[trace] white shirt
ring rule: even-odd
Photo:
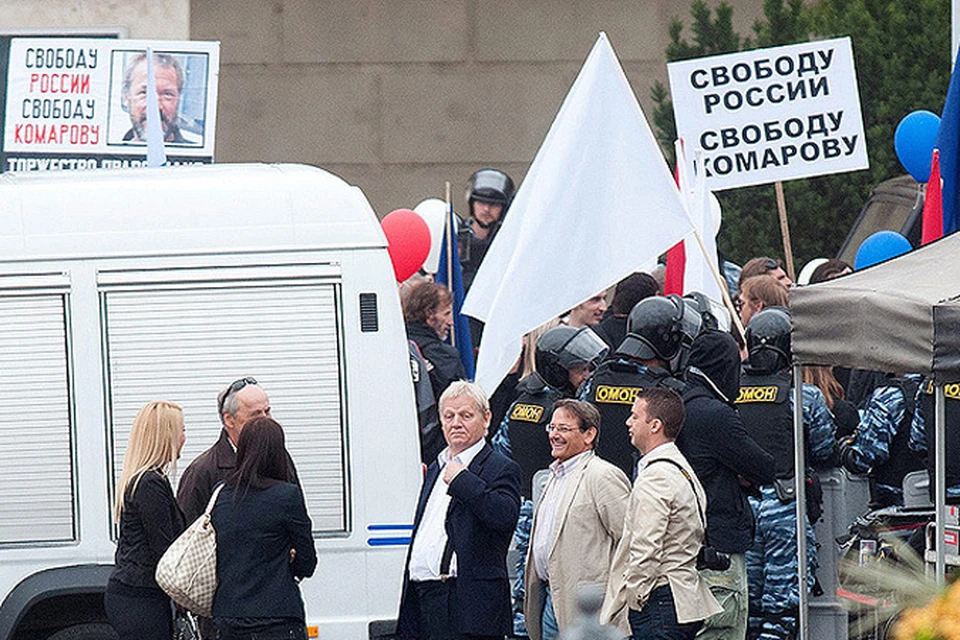
[[[556,461],[550,465],[551,477],[545,488],[537,510],[537,522],[532,543],[532,549],[534,565],[538,578],[543,581],[549,581],[548,560],[552,545],[559,506],[568,484],[590,450],[586,450],[562,462]]]
[[[451,460],[448,446],[438,456],[439,471],[437,479],[428,498],[422,518],[412,544],[409,566],[410,580],[419,582],[441,579],[440,567],[443,553],[448,538],[445,527],[446,514],[451,500],[448,490],[448,485],[443,479],[443,471],[447,463]],[[486,440],[482,439],[452,458],[467,468],[485,444]],[[446,575],[452,577],[457,576],[456,563],[456,553],[451,558],[449,571]]]

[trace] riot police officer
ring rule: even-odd
[[[932,502],[934,498],[935,486],[934,395],[933,380],[926,379],[921,383],[918,402],[913,418],[909,443],[910,449],[925,458],[929,481],[929,494]],[[946,437],[946,473],[947,503],[952,504],[960,504],[960,384],[947,384],[944,390],[945,399]]]
[[[923,459],[908,446],[912,424],[916,413],[916,400],[919,384],[919,376],[909,374],[905,376],[889,377],[886,382],[874,390],[866,404],[856,431],[840,448],[840,461],[851,473],[868,474],[870,482],[870,507],[874,509],[903,504],[902,482],[906,474],[923,468]]]
[[[761,310],[752,317],[746,331],[746,339],[749,357],[743,372],[737,405],[748,434],[774,457],[775,480],[772,485],[760,485],[760,498],[751,496],[750,500],[756,519],[754,543],[746,555],[750,610],[748,638],[784,640],[795,637],[799,594],[797,556],[797,524],[793,490],[794,464],[793,394],[791,377],[789,373],[791,320],[788,309],[774,306]],[[835,452],[835,429],[833,419],[821,391],[813,385],[804,384],[802,388],[802,407],[807,458],[813,465],[827,463]],[[816,562],[813,529],[809,520],[806,524],[809,570],[808,588],[812,585]]]
[[[545,332],[537,341],[535,349],[535,371],[521,380],[517,387],[519,395],[509,409],[491,443],[495,450],[514,459],[521,466],[521,509],[514,539],[517,555],[517,576],[513,590],[514,631],[516,635],[526,635],[523,613],[524,597],[524,571],[533,514],[533,476],[539,470],[546,469],[553,460],[546,428],[550,420],[554,403],[563,398],[571,398],[599,360],[606,354],[607,346],[591,329],[559,326]]]
[[[502,223],[506,211],[512,201],[515,189],[513,180],[504,172],[491,168],[484,168],[474,173],[470,178],[467,193],[467,198],[470,215],[461,228],[459,234],[459,248],[463,277],[464,290],[468,291],[485,254]]]
[[[680,392],[683,387],[683,383],[673,376],[670,363],[678,358],[685,343],[689,343],[699,331],[703,318],[678,295],[642,299],[633,308],[627,318],[627,335],[612,355],[601,364],[585,384],[579,398],[593,403],[601,414],[601,431],[604,435],[595,446],[597,455],[618,467],[631,479],[635,474],[636,459],[625,424],[634,401],[642,389],[658,386],[668,386]]]

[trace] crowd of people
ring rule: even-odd
[[[430,282],[413,282],[402,296],[410,340],[418,346],[433,385],[438,429],[447,439],[421,451],[428,470],[417,513],[401,612],[402,638],[526,637],[553,640],[573,623],[577,588],[593,584],[606,592],[600,618],[628,638],[703,638],[784,640],[796,637],[800,599],[797,530],[806,530],[808,590],[814,590],[818,565],[813,525],[822,515],[818,471],[839,467],[870,478],[870,509],[903,504],[902,481],[908,472],[932,467],[925,416],[932,416],[931,385],[906,372],[892,374],[819,366],[804,367],[800,407],[794,406],[789,295],[794,284],[780,260],[763,256],[748,261],[729,285],[745,334],[702,295],[663,295],[662,273],[634,273],[620,282],[612,293],[602,291],[527,336],[515,368],[490,398],[471,384],[455,379],[456,351],[442,340],[451,323],[452,301],[440,293],[431,294],[437,303],[419,316],[408,313],[421,290],[444,289]],[[472,399],[470,437],[463,447],[453,447],[448,436],[464,422],[446,406],[452,397]],[[803,285],[845,276],[853,268],[840,260],[821,260],[803,276]],[[482,605],[461,595],[479,574],[500,585]],[[513,542],[518,554],[514,585],[507,585],[504,521],[514,521]],[[802,414],[806,469],[795,469],[793,412]],[[794,486],[797,472],[805,475],[807,523],[798,528]],[[948,496],[960,499],[960,470],[948,463]],[[475,454],[496,463],[497,477],[484,476],[487,464],[473,464]],[[475,551],[504,553],[492,568],[488,554],[478,567]],[[444,352],[435,364],[425,352],[430,344]],[[431,567],[431,571],[413,571],[415,561]],[[442,500],[446,518],[436,515],[437,500]],[[435,328],[424,340],[423,325]],[[910,542],[922,552],[922,538]],[[431,539],[429,550],[418,540]]]
[[[518,637],[555,640],[576,621],[578,592],[587,584],[604,594],[599,619],[623,637],[787,640],[796,637],[800,597],[797,530],[806,531],[809,589],[814,588],[817,558],[813,525],[821,515],[816,471],[840,466],[870,478],[870,508],[903,504],[903,477],[913,470],[932,469],[929,421],[933,407],[931,384],[908,372],[884,373],[805,366],[799,407],[794,406],[789,299],[792,282],[779,260],[760,256],[746,263],[730,286],[745,333],[703,295],[663,295],[662,274],[635,273],[526,335],[515,367],[491,396],[468,380],[458,352],[446,340],[453,325],[453,296],[426,276],[403,283],[400,291],[418,411],[420,455],[425,467],[403,579],[396,634],[402,638],[429,640]],[[115,565],[104,597],[107,616],[121,638],[171,638],[175,610],[153,576],[160,557],[187,525],[208,512],[217,535],[217,588],[210,619],[200,620],[204,639],[306,638],[304,609],[297,582],[315,571],[317,558],[303,492],[280,425],[270,417],[270,398],[253,377],[243,377],[226,387],[216,399],[222,427],[219,439],[184,470],[175,496],[169,479],[185,439],[182,408],[168,401],[145,404],[134,421],[117,486],[115,513],[119,531]],[[470,216],[459,232],[465,271],[475,273],[509,206],[514,184],[503,172],[486,168],[471,177]],[[960,500],[960,443],[948,438],[948,497]],[[840,260],[826,260],[804,278],[817,283],[852,271]],[[795,469],[793,419],[799,410],[804,427],[805,469]],[[798,526],[794,487],[797,474],[805,479],[808,521]],[[515,581],[511,586],[507,565],[510,546],[516,549]],[[960,420],[957,398],[948,398],[948,423]]]

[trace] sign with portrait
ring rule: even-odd
[[[717,190],[868,168],[869,164],[850,38],[841,38],[688,60],[667,64],[678,135],[683,140],[691,170],[698,154],[705,170],[708,189]]]
[[[4,103],[4,132],[0,154],[0,171],[37,171],[127,167],[146,165],[147,47],[152,50],[155,83],[168,164],[209,163],[213,161],[219,64],[219,43],[124,40],[87,38],[12,38],[0,44],[8,46]]]

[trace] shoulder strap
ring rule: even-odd
[[[215,504],[219,494],[225,485],[222,481],[215,489],[212,495],[204,512],[203,516],[209,517]]]
[[[692,478],[685,468],[677,462],[668,458],[659,458],[650,462],[649,464],[653,464],[659,462],[663,462],[668,463],[677,468],[689,483],[693,492],[696,501],[701,522],[704,529],[704,541],[707,541],[707,531],[705,515],[701,504]]]

